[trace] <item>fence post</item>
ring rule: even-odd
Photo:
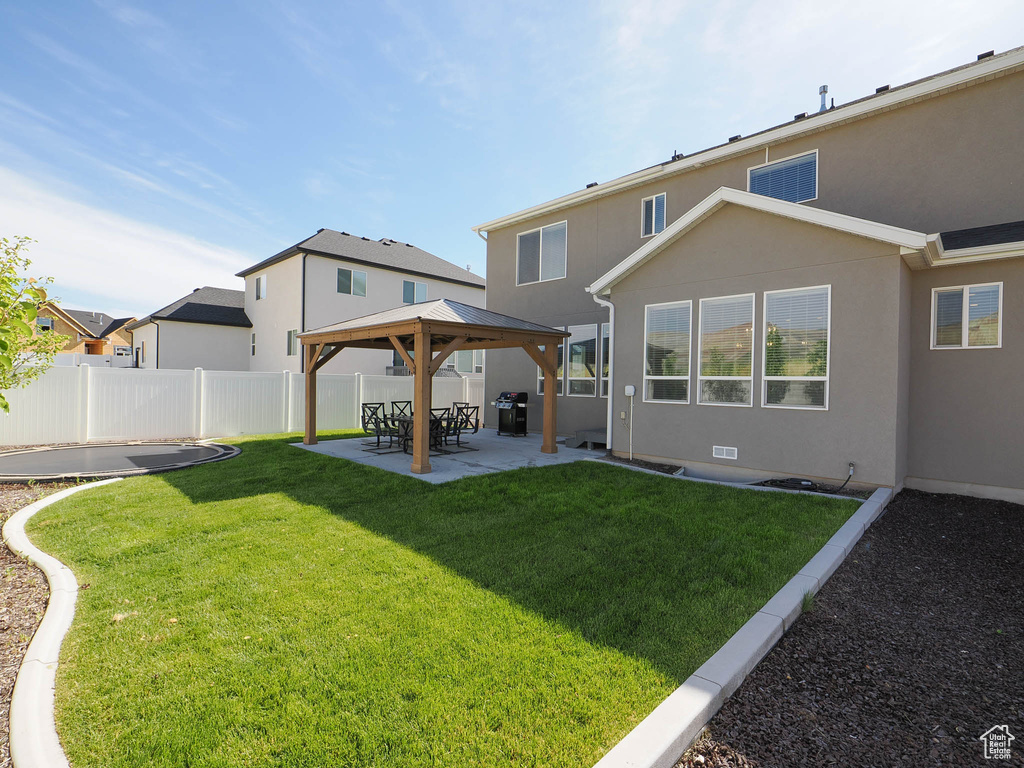
[[[363,389],[362,374],[357,371],[354,375],[355,383],[354,387],[355,397],[355,404],[353,420],[353,424],[357,427],[361,426],[361,408],[363,400]]]
[[[78,403],[78,443],[84,443],[88,441],[89,411],[89,373],[90,367],[86,364],[79,365],[79,375],[78,392],[79,396]]]
[[[203,398],[204,377],[202,368],[196,367],[194,370],[194,423],[193,430],[195,438],[201,439],[206,436],[203,433],[203,416],[202,412],[204,397]]]
[[[287,370],[282,372],[282,380],[283,384],[282,395],[283,406],[282,411],[282,432],[286,433],[291,431],[291,388],[290,384],[291,378],[291,372]]]

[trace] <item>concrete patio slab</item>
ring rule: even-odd
[[[291,444],[296,447],[326,455],[350,460],[435,484],[443,483],[471,476],[482,475],[525,467],[538,467],[564,464],[604,455],[604,451],[565,448],[563,440],[559,439],[558,454],[541,454],[541,435],[532,433],[522,437],[498,436],[495,430],[481,429],[479,433],[467,436],[464,441],[466,445],[479,450],[430,456],[432,472],[428,474],[414,474],[411,470],[412,456],[401,452],[379,454],[367,451],[362,438],[329,440],[311,446],[300,443]]]

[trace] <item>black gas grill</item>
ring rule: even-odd
[[[514,436],[523,436],[527,434],[527,402],[528,396],[527,392],[502,392],[494,403],[498,411],[498,435],[505,433]]]

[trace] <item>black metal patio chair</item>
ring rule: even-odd
[[[391,417],[402,416],[412,416],[412,401],[391,401]]]

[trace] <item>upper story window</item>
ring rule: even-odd
[[[517,238],[517,285],[521,285],[564,278],[566,274],[567,222],[562,222],[519,234]]]
[[[409,304],[423,302],[427,300],[427,284],[419,282],[403,280],[403,302]]]
[[[255,297],[256,301],[266,298],[267,279],[266,275],[262,275],[255,278]]]
[[[36,326],[39,331],[52,331],[54,328],[54,319],[49,317],[37,317],[36,322]]]
[[[765,292],[764,324],[764,373],[762,404],[767,407],[828,409],[830,316],[830,285],[807,288]]]
[[[931,331],[931,349],[1001,348],[1002,282],[994,283],[937,288],[932,290]]]
[[[337,293],[366,297],[367,275],[366,271],[353,270],[345,268],[338,268],[337,273]]]
[[[646,237],[656,235],[663,231],[665,227],[665,218],[666,194],[662,193],[642,200],[642,237]]]
[[[299,348],[298,329],[293,329],[288,331],[287,330],[286,341],[286,356],[297,356]]]
[[[664,402],[689,403],[691,322],[692,304],[689,300],[662,304],[648,305],[645,309],[645,348],[644,389],[643,398],[645,402]]]
[[[758,194],[797,203],[817,199],[817,150],[808,153],[768,163],[748,169],[748,191]]]
[[[703,404],[737,406],[752,406],[752,373],[754,294],[700,299],[699,372],[699,402]]]

